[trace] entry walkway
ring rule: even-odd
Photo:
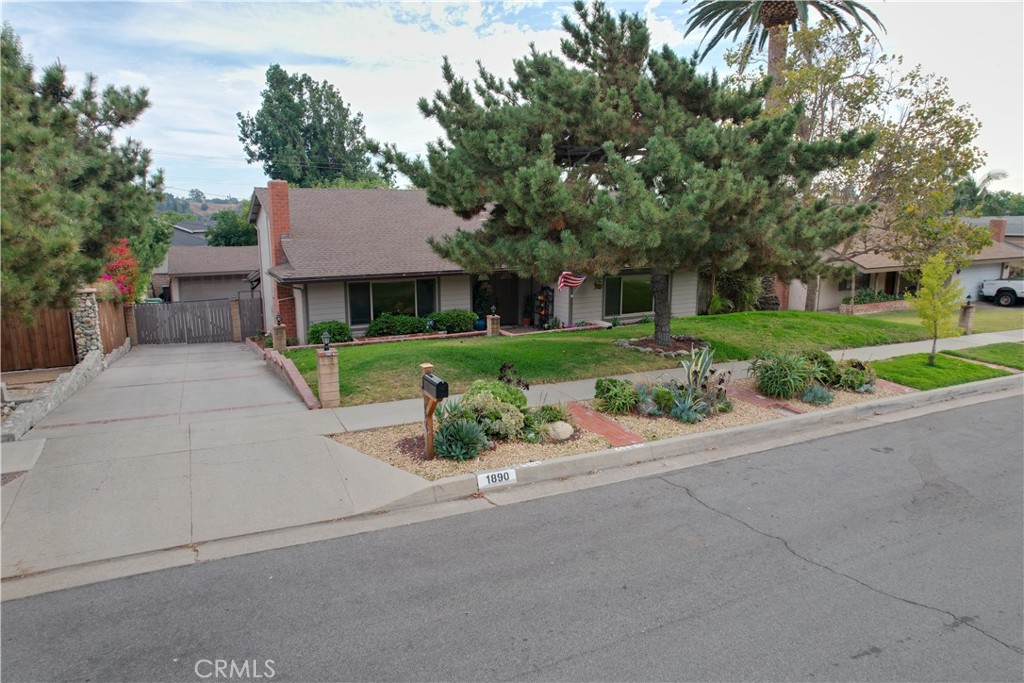
[[[421,421],[421,399],[309,412],[257,359],[235,344],[200,347],[138,347],[30,432],[28,440],[3,445],[3,462],[27,462],[30,472],[2,486],[2,576],[6,577],[348,517],[374,511],[431,487],[431,483],[334,442],[322,435]],[[527,394],[531,405],[593,399],[593,379],[533,386]],[[834,352],[837,357],[873,359],[930,350],[930,341]],[[1021,341],[1023,332],[1014,331],[940,340],[940,349],[962,348],[1004,341]],[[739,376],[746,371],[746,362],[717,364]],[[680,376],[681,370],[668,370],[658,374]]]

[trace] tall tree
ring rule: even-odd
[[[146,89],[117,88],[110,86],[98,92],[96,77],[89,73],[80,92],[67,84],[65,67],[58,63],[45,69],[38,80],[13,28],[5,23],[2,32],[2,74],[0,78],[0,115],[4,129],[0,149],[2,260],[3,316],[30,319],[37,307],[67,302],[77,287],[98,277],[107,260],[109,247],[119,238],[135,238],[144,234],[162,193],[162,174],[149,175],[150,154],[139,142],[129,139],[117,144],[114,134],[134,123],[149,106]]]
[[[994,182],[1008,178],[1008,174],[1001,170],[992,170],[985,174],[978,180],[969,174],[962,176],[957,182],[954,188],[953,211],[973,212],[981,207],[985,199],[989,194],[989,186]]]
[[[446,59],[441,69],[447,88],[418,103],[422,113],[442,125],[447,138],[428,144],[427,160],[410,158],[389,145],[382,152],[419,187],[425,188],[431,204],[449,207],[464,218],[488,211],[484,227],[476,232],[461,231],[430,243],[436,252],[474,273],[486,273],[504,265],[521,275],[552,279],[565,269],[602,277],[627,268],[650,269],[654,295],[655,341],[669,343],[669,274],[680,268],[695,269],[706,261],[717,271],[786,272],[804,251],[831,247],[859,229],[868,209],[800,200],[800,194],[819,172],[846,163],[871,145],[871,137],[847,133],[838,139],[808,143],[794,139],[798,111],[768,118],[761,110],[766,81],[744,89],[725,88],[715,75],[698,74],[696,59],[682,60],[667,47],[650,52],[648,30],[639,16],[623,13],[617,18],[601,4],[575,3],[577,22],[563,18],[562,58],[534,50],[514,63],[515,77],[507,83],[481,67],[473,84],[457,77]]]
[[[690,10],[686,35],[700,29],[706,29],[701,60],[724,39],[728,37],[735,39],[744,33],[743,66],[754,50],[762,50],[768,42],[767,71],[777,85],[781,85],[783,66],[787,54],[788,32],[808,25],[809,13],[811,9],[840,29],[849,33],[863,27],[873,32],[872,23],[885,30],[883,25],[873,11],[859,2],[848,0],[698,0]],[[774,109],[774,95],[768,103],[769,109]]]
[[[221,211],[214,215],[215,225],[206,232],[208,246],[243,246],[256,245],[258,241],[255,227],[247,221],[250,203],[247,199],[243,204],[239,212],[229,210]]]
[[[974,144],[980,125],[968,106],[955,101],[944,78],[904,65],[902,57],[882,53],[876,40],[862,31],[846,33],[826,23],[793,33],[794,50],[785,60],[781,85],[773,89],[783,106],[802,105],[803,115],[797,133],[805,140],[828,139],[852,127],[877,134],[877,142],[867,154],[820,175],[811,185],[811,197],[826,194],[877,207],[871,223],[875,230],[860,233],[820,260],[809,261],[801,277],[808,283],[808,311],[815,307],[818,275],[830,274],[832,265],[868,252],[887,251],[909,268],[918,269],[929,255],[941,250],[960,267],[989,242],[989,231],[947,214],[954,197],[954,181],[981,164],[985,153]],[[737,85],[756,82],[765,72],[762,67],[732,76]],[[735,65],[743,55],[734,51],[726,56],[727,63]]]
[[[339,179],[355,181],[383,177],[380,170],[376,169],[368,152],[362,114],[351,110],[335,87],[325,80],[318,83],[306,74],[290,74],[274,63],[266,71],[266,88],[262,93],[262,103],[255,115],[238,113],[240,137],[249,163],[262,162],[265,173],[273,179],[285,180],[295,186],[308,187],[328,185]]]

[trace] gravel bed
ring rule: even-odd
[[[602,438],[576,428],[576,434],[567,441],[547,444],[509,443],[499,442],[494,450],[484,451],[475,460],[457,461],[445,458],[423,459],[424,443],[422,423],[411,424],[372,430],[335,434],[330,437],[337,442],[355,449],[393,466],[429,480],[555,458],[607,449],[611,445]]]
[[[792,408],[803,413],[807,413],[853,405],[871,400],[903,395],[895,391],[881,386],[877,386],[874,394],[867,393],[863,394],[851,391],[830,389],[834,395],[834,401],[827,405],[814,405],[803,402],[797,398],[788,400],[776,399],[771,399],[772,401]],[[756,381],[753,377],[735,380],[731,383],[742,386],[753,392],[757,392]]]
[[[577,427],[575,436],[565,442],[548,444],[498,443],[494,450],[484,452],[477,458],[462,462],[443,458],[424,460],[424,443],[422,422],[379,429],[335,434],[332,439],[393,466],[429,480],[499,468],[610,448],[610,444],[604,439]],[[650,441],[781,419],[782,415],[768,408],[733,399],[733,412],[713,415],[692,426],[667,417],[649,417],[637,415],[604,415],[618,424]],[[896,392],[879,387],[874,395],[843,391],[835,391],[835,400],[828,406],[814,406],[795,399],[790,401],[772,400],[804,413],[847,406],[874,399],[900,395]],[[730,384],[742,386],[756,392],[756,381],[751,378],[733,380]],[[581,402],[592,407],[592,402]]]

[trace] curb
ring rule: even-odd
[[[509,489],[519,485],[567,478],[619,467],[698,453],[717,448],[726,440],[730,446],[754,445],[825,424],[848,424],[874,417],[923,407],[957,399],[1024,388],[1024,374],[1004,377],[920,392],[828,410],[787,417],[771,421],[688,435],[542,461],[530,462],[507,468],[487,470],[436,480],[431,487],[383,506],[380,510],[390,510],[469,497],[482,493]],[[479,487],[479,475],[514,471],[515,484]]]

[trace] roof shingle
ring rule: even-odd
[[[174,276],[224,274],[239,273],[246,274],[259,268],[259,255],[257,246],[224,247],[196,246],[171,246],[168,252],[168,263],[167,274]]]

